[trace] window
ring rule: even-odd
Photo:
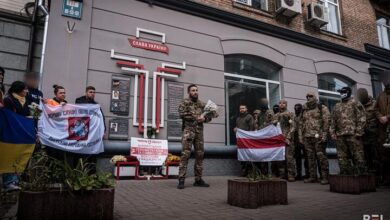
[[[385,49],[390,49],[390,19],[382,16],[379,16],[377,19],[376,24],[377,22],[377,27],[379,42],[380,47],[387,48]]]
[[[324,4],[325,6],[328,10],[328,16],[329,20],[328,24],[321,28],[324,30],[335,33],[341,35],[342,35],[341,26],[340,12],[339,5],[339,0],[318,0],[318,2]]]
[[[277,65],[265,59],[253,55],[237,54],[225,56],[225,74],[226,124],[226,141],[227,145],[236,144],[236,139],[233,130],[235,126],[236,119],[239,114],[239,104],[247,104],[248,112],[252,114],[254,110],[259,109],[259,103],[261,98],[267,98],[269,101],[269,106],[277,104],[280,99],[280,86],[279,77],[280,67]]]
[[[268,5],[267,0],[233,0],[236,2],[250,6],[256,9],[263,10],[268,10]]]

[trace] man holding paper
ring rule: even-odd
[[[179,169],[179,183],[177,187],[179,189],[184,189],[184,183],[186,175],[188,160],[191,154],[192,145],[194,145],[195,153],[195,163],[194,167],[195,173],[195,183],[192,185],[199,187],[209,187],[209,184],[205,183],[202,178],[204,150],[203,131],[203,123],[210,122],[213,117],[217,117],[217,112],[216,114],[217,107],[214,103],[210,101],[206,104],[198,99],[198,87],[193,84],[188,86],[187,90],[189,97],[183,100],[179,106],[178,111],[183,123],[182,144],[182,151]]]

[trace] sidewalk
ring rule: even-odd
[[[200,188],[192,186],[194,178],[188,178],[186,182],[186,188],[183,190],[176,189],[177,180],[172,179],[168,180],[137,181],[135,180],[122,180],[118,182],[115,197],[115,219],[122,219],[235,219],[343,219],[363,219],[363,214],[383,214],[384,220],[390,217],[390,188],[378,188],[377,192],[369,193],[364,193],[360,195],[353,195],[333,193],[329,191],[329,185],[323,186],[319,184],[305,184],[301,181],[292,183],[288,183],[288,191],[289,205],[268,206],[255,209],[244,209],[227,205],[227,180],[234,177],[220,176],[222,177],[205,177],[205,180],[212,186],[209,188]]]

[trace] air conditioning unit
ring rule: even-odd
[[[277,14],[281,14],[287,17],[292,17],[298,14],[300,14],[302,13],[301,4],[301,0],[276,0],[276,12]]]
[[[313,2],[307,6],[308,8],[308,15],[307,19],[309,23],[315,26],[320,27],[324,26],[324,25],[328,24],[328,10],[324,5],[317,3],[315,3]]]
[[[246,5],[251,6],[251,0],[234,0],[234,2],[235,2]]]

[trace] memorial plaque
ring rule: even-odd
[[[115,118],[109,120],[109,133],[108,138],[111,139],[124,140],[128,140],[128,133],[129,123],[128,119],[124,118]]]
[[[168,140],[179,141],[181,140],[182,130],[182,121],[180,117],[178,112],[178,108],[184,96],[184,84],[180,83],[169,83],[167,84],[168,92],[168,111],[167,130]]]
[[[117,77],[113,77],[112,79],[111,100],[110,111],[116,114],[121,115],[128,115],[129,111],[130,87],[130,78]]]

